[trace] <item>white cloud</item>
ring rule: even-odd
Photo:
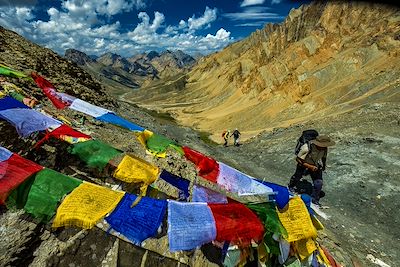
[[[189,30],[196,30],[206,27],[204,28],[208,28],[209,27],[211,22],[215,21],[217,17],[217,8],[211,9],[207,6],[202,17],[197,18],[196,19],[194,15],[190,18],[189,18],[187,23],[189,28]]]
[[[255,5],[259,5],[264,3],[266,1],[264,0],[244,0],[241,4],[240,6],[243,7]],[[275,1],[277,0],[273,0],[271,1]]]
[[[67,48],[74,48],[89,54],[101,55],[107,52],[113,52],[127,57],[137,53],[152,50],[179,49],[189,53],[201,52],[203,54],[211,53],[224,47],[234,41],[230,32],[222,28],[216,32],[202,35],[195,34],[196,30],[208,28],[217,17],[217,9],[206,7],[204,12],[198,19],[194,15],[187,20],[181,20],[175,25],[165,25],[165,15],[159,12],[154,12],[154,16],[145,12],[138,12],[139,23],[128,32],[117,22],[109,24],[102,20],[101,16],[112,16],[117,12],[123,12],[135,8],[146,2],[139,0],[134,1],[106,0],[67,0],[62,3],[60,8],[50,7],[47,11],[49,18],[45,20],[35,20],[32,10],[26,7],[14,7],[2,8],[0,15],[0,25],[15,31],[37,43],[45,46],[63,55]]]
[[[221,15],[234,21],[238,21],[243,20],[247,22],[244,23],[250,23],[247,21],[252,20],[255,20],[267,22],[269,20],[280,20],[284,18],[284,16],[277,14],[279,13],[270,12],[266,12],[271,9],[268,7],[247,7],[241,12],[229,13],[225,13]]]
[[[137,25],[137,26],[133,31],[128,33],[128,37],[129,35],[132,39],[132,40],[140,44],[147,44],[151,43],[155,41],[157,35],[156,32],[161,26],[165,19],[164,15],[163,14],[159,12],[155,12],[154,15],[154,19],[152,23],[150,23],[150,18],[146,12],[139,12],[138,17],[142,22]]]
[[[242,27],[259,27],[264,25],[266,23],[262,21],[257,21],[259,22],[253,22],[245,23],[235,24],[235,26]]]
[[[63,1],[62,6],[69,11],[70,15],[77,16],[84,14],[97,13],[97,14],[111,16],[123,12],[127,12],[133,10],[133,8],[139,9],[143,8],[147,5],[144,0],[92,0],[68,0],[64,2]]]

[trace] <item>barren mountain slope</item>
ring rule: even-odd
[[[286,19],[282,24],[269,24],[249,37],[201,60],[187,76],[186,86],[170,86],[173,81],[167,83],[167,88],[179,88],[166,93],[166,84],[159,84],[125,95],[126,99],[144,107],[169,112],[182,124],[192,126],[202,131],[210,132],[212,140],[219,140],[223,128],[241,128],[244,140],[266,130],[286,126],[314,118],[327,117],[357,109],[368,103],[392,101],[396,102],[400,101],[400,12],[398,7],[358,2],[347,3],[336,1],[325,3],[321,1],[292,10]]]

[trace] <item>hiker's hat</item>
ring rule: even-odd
[[[320,135],[316,137],[317,138],[313,140],[310,142],[320,147],[327,147],[335,145],[335,142],[328,137],[329,136],[324,135]]]

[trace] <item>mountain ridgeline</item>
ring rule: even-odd
[[[75,63],[91,73],[100,80],[111,87],[124,88],[137,88],[152,81],[170,77],[186,71],[195,64],[196,60],[189,55],[181,51],[171,51],[167,50],[163,52],[159,53],[155,51],[151,51],[147,53],[140,54],[127,58],[121,56],[113,53],[106,53],[95,59],[89,56],[84,53],[74,49],[68,49],[65,53],[65,58]]]
[[[264,131],[279,127],[284,127],[323,117],[336,116],[359,108],[364,105],[380,102],[398,101],[400,97],[399,83],[400,71],[400,12],[398,7],[364,2],[318,1],[292,10],[281,24],[268,24],[245,39],[230,45],[221,51],[200,59],[185,78],[186,82],[181,86],[171,86],[172,82],[155,84],[126,96],[127,99],[147,108],[166,111],[172,114],[181,124],[195,127],[199,130],[212,133],[211,138],[220,141],[220,133],[223,129],[239,127],[242,131],[244,140]]]

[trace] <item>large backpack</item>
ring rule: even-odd
[[[306,130],[302,132],[302,134],[299,138],[296,145],[294,152],[295,155],[297,156],[302,146],[307,143],[309,147],[309,145],[311,140],[314,140],[319,135],[317,131],[312,129],[308,130]]]
[[[226,131],[223,131],[221,136],[224,137],[225,137]]]

